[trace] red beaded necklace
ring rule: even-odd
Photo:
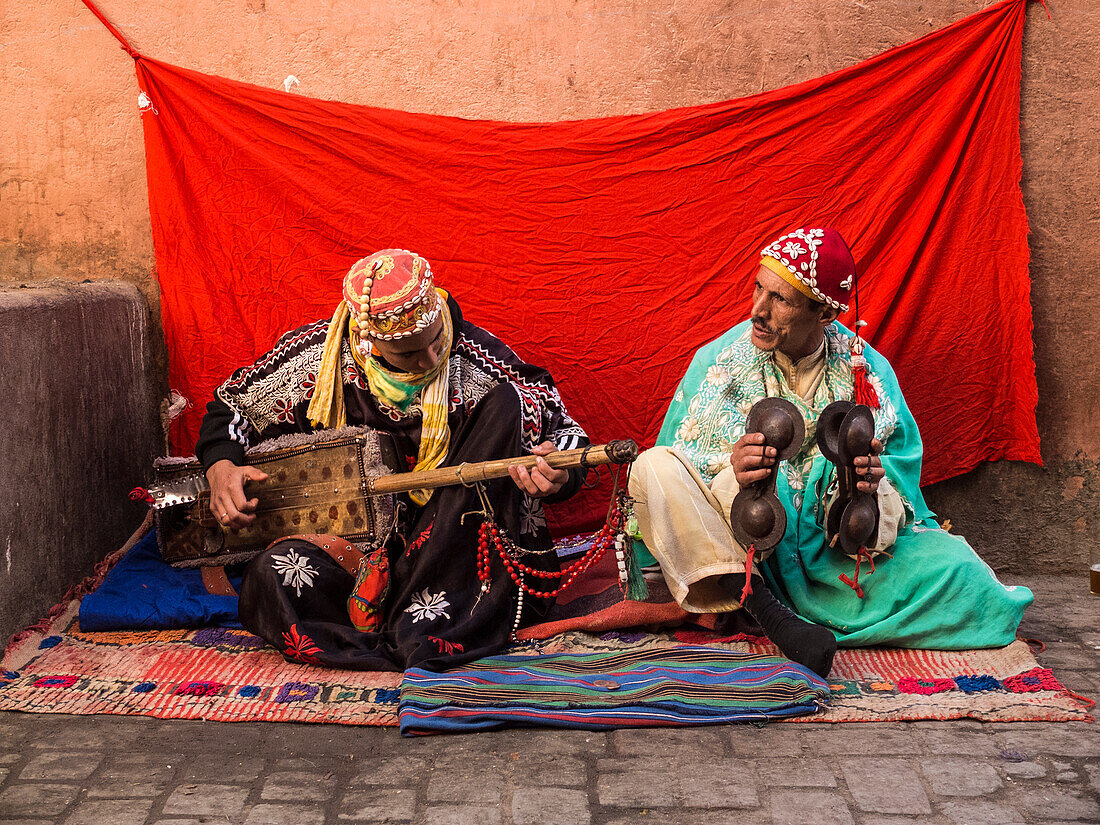
[[[504,535],[495,523],[487,518],[479,527],[477,570],[482,592],[487,592],[491,585],[490,558],[490,543],[495,549],[511,578],[520,589],[535,597],[542,598],[556,597],[599,560],[616,541],[616,537],[623,528],[625,521],[617,498],[613,503],[608,517],[589,549],[581,558],[556,571],[538,570],[520,562],[515,555],[523,551]],[[559,579],[559,586],[552,590],[544,591],[527,584],[523,579],[524,574],[539,579]]]

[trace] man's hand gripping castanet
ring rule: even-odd
[[[857,476],[861,479],[856,486],[859,491],[870,494],[876,494],[880,481],[884,476],[885,472],[879,457],[883,450],[883,443],[875,437],[871,442],[871,456],[857,456],[853,462]]]
[[[777,450],[773,447],[765,447],[765,435],[761,432],[745,433],[734,445],[730,457],[730,462],[734,470],[738,486],[743,490],[753,483],[764,480],[777,460]]]
[[[765,437],[761,432],[744,434],[733,446],[730,458],[738,485],[742,489],[753,483],[764,479],[776,462],[776,448],[764,446]],[[868,456],[860,456],[854,459],[856,473],[861,479],[857,484],[857,489],[864,493],[875,494],[885,473],[879,457],[883,449],[881,441],[876,438],[871,441],[872,454]]]

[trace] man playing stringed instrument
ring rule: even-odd
[[[763,249],[755,281],[751,317],[698,351],[675,393],[654,448],[640,455],[629,482],[642,537],[641,563],[659,563],[669,589],[685,609],[695,612],[728,612],[743,606],[788,657],[827,676],[837,646],[886,645],[950,649],[1003,646],[1011,642],[1032,593],[1023,587],[1005,587],[962,538],[942,531],[924,501],[919,484],[923,445],[889,362],[836,321],[852,293],[856,277],[854,258],[837,230],[807,227],[785,235]],[[816,428],[830,404],[854,399],[869,408],[868,450],[851,462],[858,492],[875,498],[878,534],[848,554],[828,537],[825,525],[839,472],[818,447]],[[786,519],[766,552],[753,558],[736,538],[730,510],[739,491],[771,476]],[[763,398],[783,398],[804,424],[804,437],[783,462],[761,433],[746,430],[750,410]]]
[[[256,518],[257,498],[249,496],[246,484],[267,477],[244,463],[246,449],[275,436],[360,425],[389,433],[409,468],[417,471],[533,453],[539,455],[588,445],[587,435],[567,414],[549,372],[526,363],[490,333],[464,320],[456,300],[434,284],[429,262],[411,252],[387,248],[357,262],[344,279],[343,298],[330,321],[319,321],[284,334],[269,353],[234,374],[214,392],[195,449],[210,482],[212,512],[227,529],[246,526]],[[474,487],[456,486],[413,492],[400,498],[392,539],[368,554],[332,536],[296,536],[278,542],[250,562],[242,583],[239,611],[242,624],[296,661],[353,669],[402,669],[412,666],[440,669],[497,652],[508,643],[519,622],[537,619],[549,606],[548,599],[526,596],[506,579],[484,590],[478,577],[478,517],[462,517],[485,506]],[[580,487],[583,471],[555,469],[540,457],[532,469],[510,467],[511,478],[485,482],[484,491],[499,527],[512,538],[525,566],[545,572],[559,569],[540,502],[566,499]]]

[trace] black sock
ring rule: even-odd
[[[827,628],[802,620],[776,599],[759,575],[751,575],[752,593],[745,598],[742,606],[761,626],[768,637],[786,657],[812,671],[823,678],[828,676],[837,647],[835,636]],[[740,577],[730,577],[731,581]]]

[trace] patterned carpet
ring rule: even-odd
[[[72,588],[45,620],[12,638],[0,663],[0,710],[39,713],[144,715],[167,719],[204,719],[214,721],[285,721],[397,726],[403,674],[395,672],[362,672],[329,670],[290,662],[247,631],[224,628],[131,632],[81,632],[77,616],[81,598],[99,586],[111,568],[145,534],[148,520],[124,546],[103,561],[92,575]],[[1017,641],[1003,649],[967,651],[852,649],[838,651],[828,683],[830,698],[820,712],[784,720],[796,722],[885,721],[970,718],[988,721],[1092,721],[1088,703],[1065,689],[1050,670],[1039,666],[1026,643]],[[778,650],[762,637],[741,634],[724,637],[704,628],[684,626],[647,633],[633,627],[680,623],[687,617],[666,592],[652,585],[646,602],[625,601],[612,566],[580,584],[568,600],[560,600],[548,623],[522,630],[525,640],[507,653],[515,655],[578,654],[593,662],[606,655],[609,667],[627,657],[675,656],[691,668],[689,648],[696,646],[753,657],[778,656]]]
[[[169,719],[323,722],[365,725],[397,725],[401,673],[335,671],[289,663],[246,631],[215,628],[192,630],[109,633],[82,633],[76,620],[76,598],[44,626],[9,647],[0,670],[0,709],[40,713],[133,714]],[[1049,669],[1039,667],[1027,645],[1019,641],[1001,650],[947,652],[893,649],[840,651],[829,682],[832,697],[823,712],[790,720],[804,722],[883,721],[968,718],[990,721],[1066,721],[1091,719],[1085,704],[1066,691]],[[520,644],[512,653],[603,653],[614,656],[630,651],[701,645],[756,655],[777,653],[765,640],[752,637],[720,637],[709,631],[679,629],[657,633],[611,631],[598,634],[574,631]]]

